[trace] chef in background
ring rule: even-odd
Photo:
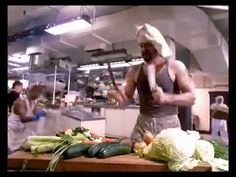
[[[20,96],[21,91],[22,93],[23,86],[22,82],[21,82],[17,80],[15,81],[14,82],[12,86],[12,90],[8,93],[8,112],[12,112],[11,111],[12,106],[16,99],[17,100]]]
[[[228,146],[228,138],[227,123],[226,118],[222,117],[217,117],[216,115],[216,111],[220,111],[223,112],[228,113],[228,107],[225,103],[224,105],[224,97],[222,96],[217,96],[215,99],[215,104],[214,102],[211,106],[211,119],[212,117],[211,124],[211,135],[213,139],[216,139],[218,136],[219,131],[220,133],[220,138],[221,140],[224,145]]]
[[[36,133],[29,129],[24,123],[32,121],[38,121],[41,117],[45,117],[46,116],[46,112],[41,109],[37,109],[36,106],[36,101],[40,96],[45,88],[45,86],[39,85],[33,85],[27,92],[26,96],[22,98],[18,98],[14,103],[12,107],[12,111],[9,117],[8,118],[8,153],[10,153],[20,148],[20,147],[25,140],[28,136],[36,134]]]
[[[131,135],[131,142],[139,142],[143,141],[143,136],[146,130],[150,132],[154,135],[158,134],[162,129],[181,127],[178,115],[178,106],[186,106],[193,105],[195,101],[194,86],[193,82],[185,66],[181,61],[175,60],[170,60],[172,52],[164,38],[158,29],[148,24],[144,24],[143,26],[138,27],[137,34],[137,39],[140,46],[142,56],[144,60],[144,63],[131,67],[130,71],[126,74],[125,83],[116,90],[109,92],[108,96],[114,98],[120,102],[120,104],[127,104],[133,97],[136,87],[138,91],[140,107],[140,114],[137,119],[135,126]]]

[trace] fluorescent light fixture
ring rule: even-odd
[[[79,17],[75,19],[68,22],[50,27],[48,27],[45,31],[53,35],[59,35],[70,32],[83,29],[87,29],[91,27],[92,26],[89,20],[89,17],[85,15],[81,16],[83,17]]]
[[[14,63],[8,62],[9,67],[10,66],[21,67],[21,65]]]
[[[8,57],[8,60],[13,62],[20,63],[28,63],[30,59],[30,56],[26,55],[21,55],[20,57],[16,57],[12,56]]]
[[[120,61],[122,62],[115,62],[111,63],[111,68],[116,68],[124,67],[128,67],[132,66],[128,63],[124,61]]]
[[[224,6],[222,5],[223,6],[211,5],[209,6],[199,5],[199,7],[208,8],[216,9],[221,10],[228,10],[228,6]]]
[[[137,65],[142,63],[144,62],[142,58],[138,58],[140,59],[132,59],[131,61],[127,62],[125,61],[111,62],[111,68],[118,68],[125,67],[129,67],[133,65]],[[102,64],[104,65],[94,64],[83,65],[76,69],[81,71],[94,70],[103,69],[107,69],[108,67],[107,63]]]
[[[10,70],[12,71],[21,71],[28,70],[30,68],[28,67],[22,67],[18,68],[14,68]]]
[[[144,62],[145,61],[141,58],[139,59],[133,59],[132,61],[128,62],[129,64],[134,65],[138,65]]]
[[[76,69],[82,71],[93,70],[102,69],[106,69],[107,68],[107,64],[101,65],[96,64],[93,64],[89,65],[83,65]]]
[[[16,53],[15,53],[11,56],[19,58],[26,53],[22,52],[18,52]]]

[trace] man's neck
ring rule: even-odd
[[[157,67],[162,65],[162,64],[166,62],[166,61],[167,60],[162,57],[158,56],[154,58],[153,61],[153,62]]]

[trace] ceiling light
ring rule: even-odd
[[[22,52],[17,52],[19,53],[15,53],[11,56],[19,58],[26,53]]]
[[[141,58],[139,59],[133,59],[127,63],[131,64],[129,65],[138,65],[144,62],[145,61]]]
[[[13,62],[20,63],[28,63],[30,59],[30,56],[26,55],[21,55],[20,57],[16,57],[12,56],[8,57],[8,60]]]
[[[54,35],[58,35],[74,31],[83,29],[87,29],[91,27],[92,26],[90,20],[89,16],[85,15],[82,16],[68,22],[65,22],[65,23],[53,26],[49,26],[44,30],[47,32]]]
[[[228,6],[221,6],[213,5],[209,6],[199,5],[199,7],[208,8],[216,9],[221,10],[228,10]]]
[[[128,61],[123,61],[111,62],[111,68],[118,68],[125,67],[129,67],[133,65],[137,65],[142,63],[144,62],[142,58],[139,58],[135,59],[131,59],[133,60],[126,62]],[[107,69],[108,67],[107,63],[102,63],[104,64],[93,64],[83,65],[76,69],[81,71],[94,70],[103,69]]]
[[[14,63],[8,62],[8,65],[17,67],[21,67],[21,65]]]
[[[12,71],[21,71],[28,70],[30,68],[28,67],[22,67],[18,68],[14,68],[10,70]]]
[[[92,64],[90,65],[83,65],[76,69],[82,71],[90,70],[105,69],[107,68],[107,65],[103,64],[105,65]]]

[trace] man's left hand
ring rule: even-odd
[[[153,91],[152,89],[152,95],[154,102],[159,104],[162,105],[168,103],[168,98],[170,97],[166,96],[168,95],[164,93],[161,87],[157,86]]]

